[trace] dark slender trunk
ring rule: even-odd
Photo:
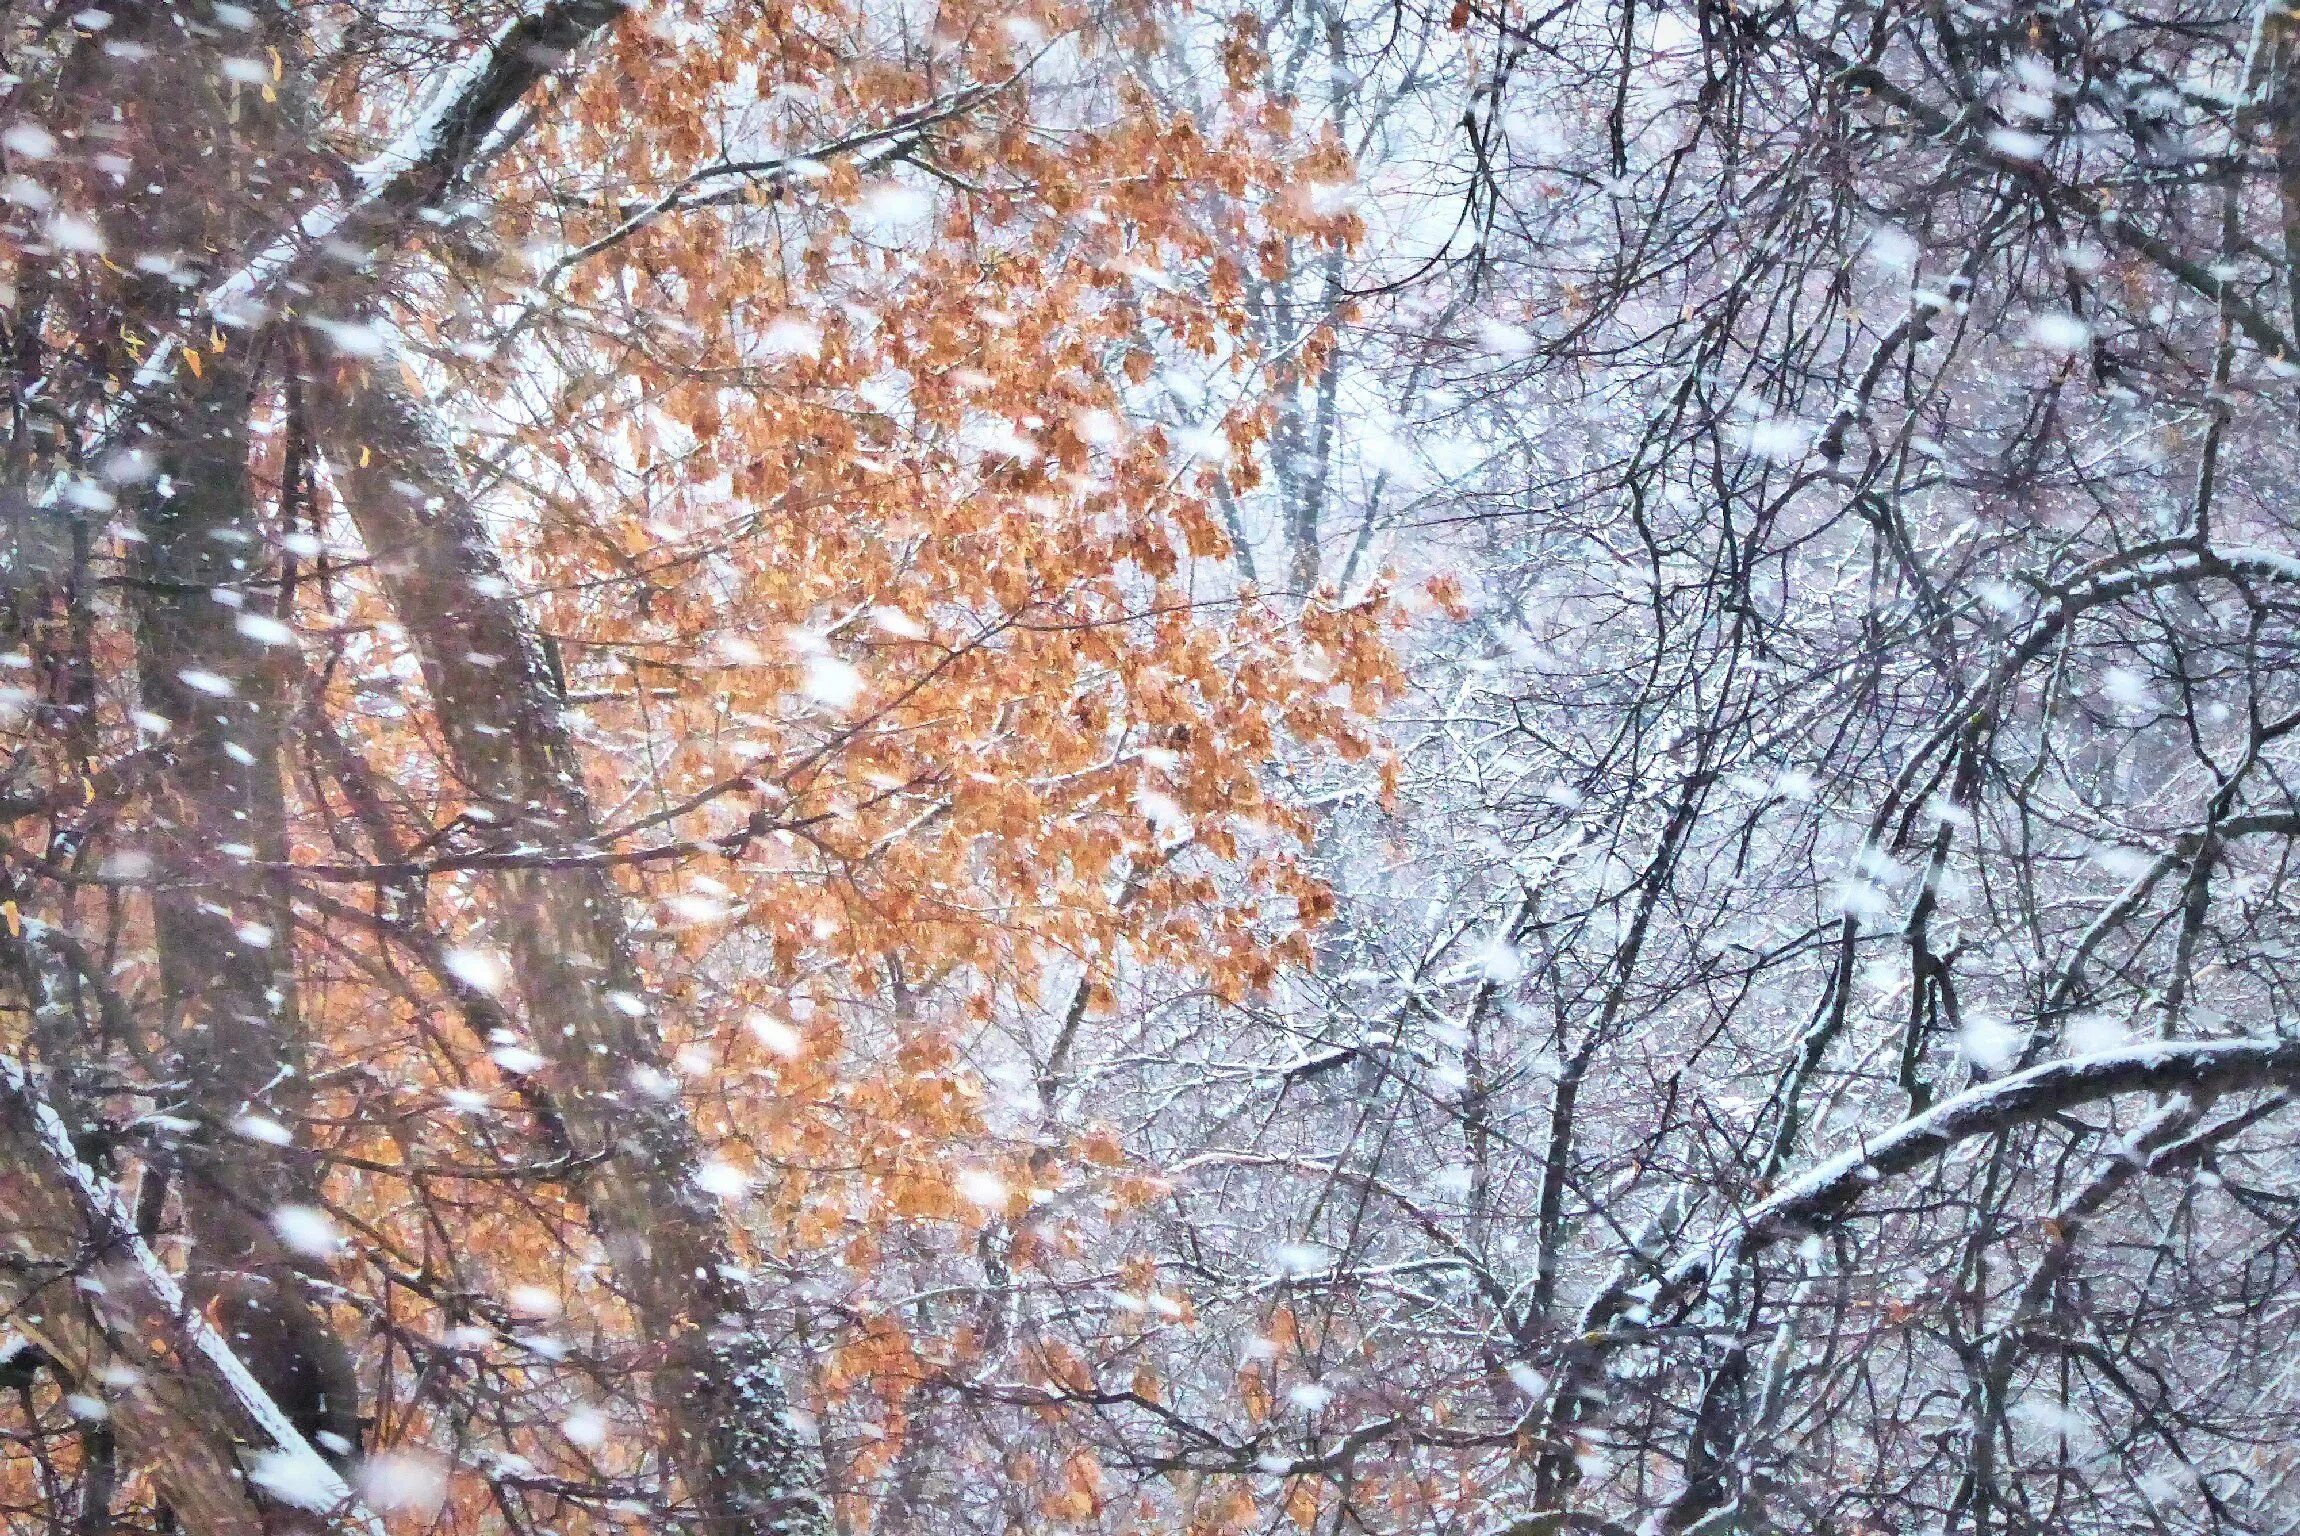
[[[135,321],[123,333],[181,337],[176,386],[138,444],[153,473],[131,493],[137,530],[129,581],[141,706],[166,722],[153,818],[152,914],[160,980],[157,1028],[197,1129],[176,1147],[179,1201],[191,1240],[187,1281],[196,1302],[214,1302],[232,1345],[301,1431],[337,1457],[349,1456],[360,1434],[352,1358],[310,1288],[324,1267],[318,1255],[290,1252],[273,1230],[280,1210],[317,1204],[316,1167],[302,1142],[308,1087],[294,999],[292,945],[275,892],[249,870],[254,861],[279,859],[286,848],[281,756],[287,737],[286,671],[240,621],[276,602],[279,542],[250,470],[251,420],[262,384],[254,338],[181,313],[182,288],[139,277],[123,293]],[[278,93],[229,80],[222,43],[186,37],[167,15],[124,21],[148,35],[149,55],[121,63],[106,90],[143,117],[160,205],[121,213],[115,244],[137,249],[157,236],[186,251],[235,251],[281,221],[300,148],[290,144]],[[300,54],[291,19],[274,19],[261,40],[287,59]]]

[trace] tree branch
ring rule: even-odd
[[[17,1243],[18,1254],[0,1266],[0,1289],[12,1321],[80,1382],[104,1382],[110,1417],[131,1457],[146,1462],[171,1511],[197,1536],[266,1536],[285,1504],[301,1529],[352,1536],[382,1536],[382,1526],[302,1435],[198,1310],[142,1238],[117,1190],[78,1155],[67,1126],[41,1092],[32,1070],[14,1057],[0,1056],[0,1223]],[[271,1491],[276,1502],[258,1502],[250,1484]]]

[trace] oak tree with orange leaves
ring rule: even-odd
[[[112,0],[6,18],[5,325],[10,404],[0,1103],[0,1297],[16,1414],[0,1493],[15,1519],[83,1530],[819,1531],[907,1518],[930,1459],[947,1479],[996,1464],[1000,1446],[905,1432],[914,1395],[1007,1348],[994,1305],[904,1295],[898,1277],[963,1260],[1011,1284],[1159,1189],[1107,1135],[1052,1114],[1017,1115],[984,1063],[1030,1059],[1050,1101],[1082,1021],[1109,1014],[1124,979],[1157,973],[1226,1000],[1259,996],[1306,948],[1327,899],[1298,856],[1308,820],[1271,777],[1295,753],[1363,755],[1394,676],[1380,595],[1268,597],[1229,575],[1219,504],[1251,488],[1274,397],[1306,366],[1249,338],[1244,265],[1354,242],[1346,154],[1233,65],[1210,110],[1176,111],[1148,83],[1173,41],[1141,7],[578,1],[442,7]],[[1002,1475],[1030,1508],[1085,1518],[1099,1509],[1093,1453],[1056,1435]],[[1209,364],[1222,386],[1186,440],[1135,408],[1172,359]]]

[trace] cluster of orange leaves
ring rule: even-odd
[[[562,665],[600,819],[634,847],[692,840],[720,849],[621,869],[660,1021],[706,1143],[754,1185],[734,1211],[764,1271],[840,1275],[849,1319],[800,1384],[811,1404],[869,1429],[837,1470],[863,1491],[898,1458],[921,1373],[983,1347],[966,1329],[928,1340],[870,1298],[889,1248],[958,1252],[987,1224],[1015,1223],[1004,1251],[1018,1271],[1081,1253],[1089,1224],[1156,1199],[1161,1185],[1109,1138],[1002,1107],[979,1069],[1001,1040],[1048,1037],[1080,986],[1088,1017],[1116,1006],[1128,977],[1172,973],[1235,1001],[1301,960],[1328,897],[1297,861],[1308,820],[1271,787],[1292,754],[1372,751],[1371,715],[1394,686],[1383,599],[1269,598],[1234,581],[1212,497],[1251,489],[1270,396],[1304,366],[1244,347],[1243,270],[1358,231],[1312,193],[1350,175],[1337,143],[1298,135],[1285,109],[1218,77],[1196,112],[1159,98],[1137,76],[1160,52],[1148,15],[954,1],[898,23],[878,8],[691,0],[634,14],[489,174],[494,225],[451,259],[409,269],[401,326],[421,344],[420,382],[490,464],[492,524]],[[366,941],[338,930],[301,957],[332,1149],[381,1168],[515,1159],[517,1104],[478,1043],[457,1039],[421,984],[379,989]],[[421,1180],[370,1170],[341,1172],[330,1191],[378,1264],[499,1296],[548,1292],[557,1315],[528,1320],[596,1362],[635,1359],[574,1204],[515,1185]],[[405,645],[378,593],[354,572],[310,599],[309,625],[359,637],[325,700],[340,729],[439,825],[461,809]],[[570,1375],[512,1351],[498,1368],[534,1399],[510,1449],[558,1473],[638,1473],[647,1462],[642,1412],[605,1381],[608,1437],[562,1435]],[[774,151],[797,169],[695,183],[716,205],[658,217],[564,274],[548,254],[598,239],[696,169]],[[1077,1525],[1125,1518],[1084,1449],[1034,1462],[1044,1517]],[[1208,449],[1190,453],[1140,414],[1161,369],[1210,377]],[[484,880],[433,881],[428,919],[461,942],[490,942]],[[901,163],[809,149],[947,108]],[[348,1261],[344,1281],[400,1327],[434,1332],[443,1320]],[[428,1404],[382,1405],[385,1438],[436,1437]],[[1253,1514],[1236,1489],[1199,1507],[1192,1528],[1237,1529]],[[446,1518],[475,1530],[491,1518],[481,1484],[455,1481]],[[330,858],[312,801],[298,857]],[[506,347],[489,327],[530,306],[537,317]],[[1023,1219],[1054,1195],[1060,1218]]]
[[[1163,1185],[1108,1134],[1000,1103],[982,1068],[1161,974],[1237,1001],[1301,960],[1329,898],[1297,857],[1310,823],[1272,784],[1290,757],[1373,751],[1371,718],[1396,684],[1383,597],[1267,596],[1235,581],[1214,497],[1252,489],[1272,395],[1317,365],[1245,346],[1244,274],[1278,275],[1290,250],[1354,242],[1347,155],[1252,90],[1251,33],[1233,31],[1192,104],[1150,78],[1170,52],[1150,11],[954,0],[911,16],[829,0],[682,0],[637,11],[538,104],[534,129],[486,170],[487,228],[403,257],[394,274],[417,383],[473,450],[493,529],[560,664],[598,818],[624,850],[691,842],[703,849],[619,869],[672,1067],[710,1154],[753,1182],[730,1212],[762,1273],[839,1276],[841,1323],[797,1385],[810,1406],[850,1429],[837,1471],[862,1505],[901,1452],[921,1376],[1021,1347],[963,1322],[932,1338],[876,1299],[874,1273],[962,1251],[990,1227],[1016,1273],[1074,1264],[1111,1219],[1159,1199]],[[579,1481],[647,1473],[643,1355],[565,1184],[454,1174],[543,1160],[516,1089],[440,988],[372,928],[305,909],[289,944],[333,1214],[349,1236],[340,1322],[363,1346],[376,1444],[483,1449]],[[337,569],[298,597],[321,714],[375,770],[420,838],[465,809],[412,657],[345,518],[323,501],[315,524]],[[481,875],[430,879],[419,901],[319,885],[328,898],[484,951],[503,922]],[[1006,1464],[1044,1519],[1079,1525],[1146,1518],[1076,1445]],[[319,94],[356,160],[408,104],[404,77],[365,79],[358,54]],[[485,1425],[445,1410],[395,1335],[435,1345],[475,1318],[490,1329],[450,1340],[499,1401]],[[334,862],[342,807],[316,776],[291,776],[292,859]],[[634,210],[731,157],[784,164],[691,183],[706,206],[666,212],[564,272],[552,256],[619,231]],[[134,1002],[157,998],[148,927],[130,904],[115,985]],[[473,1457],[446,1487],[446,1527],[487,1529],[497,1508]],[[1165,370],[1199,379],[1190,443],[1147,419]],[[26,716],[9,729],[58,783],[90,767]],[[1242,1484],[1191,1504],[1192,1530],[1240,1529],[1255,1512]],[[102,679],[134,676],[132,633],[113,622],[93,642]],[[84,889],[59,921],[92,932],[122,916],[121,897]],[[140,740],[115,680],[96,731],[110,751]],[[258,409],[259,483],[279,491],[280,415]],[[570,1533],[638,1522],[611,1502],[554,1511]],[[1014,1370],[1074,1385],[1087,1367],[1057,1344]],[[468,1300],[454,1318],[391,1276]],[[144,807],[128,807],[110,833],[132,846]]]

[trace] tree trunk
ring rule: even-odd
[[[350,1354],[309,1289],[319,1256],[289,1252],[272,1230],[278,1211],[316,1205],[316,1172],[300,1138],[307,1090],[294,1000],[292,944],[274,893],[246,867],[285,853],[280,757],[287,722],[282,669],[241,621],[277,604],[276,532],[258,506],[248,457],[259,370],[252,339],[198,326],[188,333],[177,385],[138,443],[155,472],[133,497],[139,533],[129,579],[142,707],[165,720],[163,796],[154,806],[152,911],[161,983],[158,1027],[199,1127],[178,1149],[175,1172],[191,1249],[187,1282],[197,1302],[216,1301],[220,1320],[265,1390],[334,1457],[349,1456],[359,1436],[357,1385]],[[248,41],[185,40],[169,16],[135,14],[120,27],[147,36],[149,53],[122,60],[106,91],[135,105],[155,156],[152,178],[167,196],[157,229],[119,228],[115,243],[127,249],[157,236],[186,251],[232,251],[284,220],[296,160],[307,152],[284,128],[278,93],[232,81],[222,64]],[[133,279],[127,292],[141,329],[158,336],[181,331],[180,291],[168,280]],[[275,18],[260,39],[288,58],[299,53],[293,20]],[[252,1115],[286,1130],[280,1141],[238,1133]]]
[[[810,1449],[793,1422],[757,1294],[738,1266],[714,1201],[695,1183],[699,1145],[684,1107],[634,1085],[665,1062],[632,953],[619,890],[605,869],[511,869],[496,877],[513,973],[577,1153],[603,1156],[582,1179],[581,1201],[660,1363],[651,1385],[670,1434],[669,1452],[701,1529],[771,1533],[817,1533],[828,1527]],[[384,363],[363,377],[346,368],[312,382],[334,482],[373,557],[394,609],[416,646],[454,770],[510,846],[583,847],[598,830],[548,672],[498,559],[465,496],[452,451]]]

